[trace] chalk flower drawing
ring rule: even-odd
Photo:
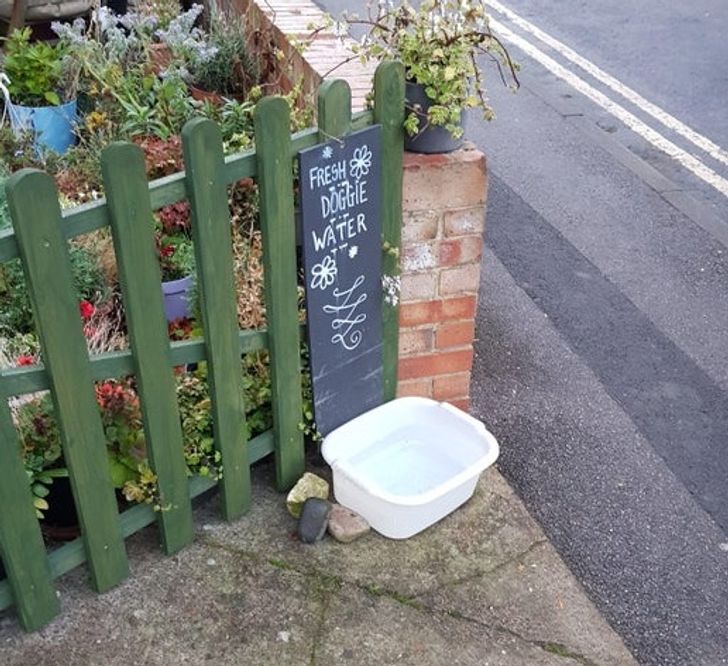
[[[357,256],[358,252],[358,246],[354,245],[352,245],[349,249],[348,254],[349,258],[353,259]]]
[[[312,278],[310,285],[312,289],[317,289],[325,290],[335,281],[338,271],[335,260],[330,255],[326,255],[321,262],[313,266],[311,270]]]
[[[358,179],[368,174],[371,166],[372,157],[372,153],[366,144],[354,150],[352,159],[350,161],[350,173],[353,178]]]
[[[363,333],[358,327],[366,321],[367,315],[363,313],[356,313],[359,306],[367,300],[367,293],[360,293],[355,297],[355,292],[365,283],[365,275],[360,275],[349,289],[345,290],[334,289],[332,293],[336,300],[336,305],[323,305],[323,312],[334,315],[331,326],[336,333],[331,338],[331,343],[340,343],[346,350],[351,351],[357,348],[363,339]]]
[[[332,146],[325,146],[322,151],[322,158],[325,159],[330,159],[333,155],[333,151],[331,147]]]
[[[399,275],[390,275],[384,274],[382,277],[382,285],[384,293],[384,302],[394,307],[398,304],[401,288],[401,280]]]

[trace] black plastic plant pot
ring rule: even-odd
[[[49,488],[49,494],[46,498],[49,505],[48,510],[44,511],[44,517],[41,523],[41,528],[44,535],[51,539],[58,541],[66,541],[74,539],[80,535],[80,528],[69,478],[65,477],[54,478]]]
[[[427,112],[433,102],[426,93],[424,86],[414,82],[406,81],[406,106],[408,114],[414,111],[420,119],[420,131],[416,134],[411,136],[405,132],[405,151],[428,154],[453,152],[463,145],[463,139],[453,137],[451,133],[443,126],[427,124]]]

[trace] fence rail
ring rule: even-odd
[[[191,499],[216,484],[207,477],[186,477],[180,421],[172,372],[176,365],[207,361],[214,439],[224,470],[220,493],[222,514],[227,521],[240,517],[250,506],[250,464],[274,453],[277,488],[287,490],[304,470],[304,442],[299,426],[302,406],[292,159],[300,150],[376,123],[382,124],[384,184],[383,240],[398,248],[400,242],[404,81],[401,64],[383,63],[375,75],[374,110],[351,116],[351,93],[345,81],[326,82],[318,95],[319,127],[290,135],[288,106],[280,97],[261,100],[255,110],[256,150],[224,158],[220,130],[210,121],[195,118],[185,126],[182,136],[186,171],[148,183],[141,149],[129,143],[111,144],[101,155],[106,198],[62,213],[53,179],[42,171],[24,170],[8,180],[7,191],[14,231],[0,233],[0,263],[21,258],[45,366],[0,371],[0,553],[8,578],[0,582],[0,610],[13,606],[27,631],[42,627],[60,611],[52,580],[86,561],[94,588],[101,593],[129,575],[124,538],[157,521],[165,554],[176,552],[193,539]],[[80,538],[47,554],[32,506],[32,499],[7,398],[50,389],[82,533]],[[147,455],[158,482],[161,512],[140,504],[119,514],[106,462],[105,439],[95,399],[94,381],[134,374],[142,410]],[[130,342],[129,350],[88,356],[73,290],[67,240],[106,226],[111,228]],[[151,224],[152,211],[184,199],[190,203],[204,338],[171,343],[167,336]],[[230,218],[225,187],[246,177],[258,180],[268,328],[257,332],[237,329]],[[263,349],[270,350],[273,429],[246,442],[245,409],[241,396],[240,354]],[[396,307],[384,305],[385,398],[394,397],[398,332]],[[391,256],[384,270],[393,274],[398,268]]]

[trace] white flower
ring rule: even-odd
[[[333,149],[329,146],[325,146],[322,151],[322,158],[325,159],[330,159],[333,155]]]
[[[399,303],[399,299],[401,288],[401,279],[399,275],[390,275],[384,274],[382,277],[382,286],[384,293],[384,302],[394,307]]]
[[[365,145],[354,150],[352,159],[350,161],[350,173],[356,180],[368,174],[371,166],[372,154],[367,145]]]
[[[310,285],[312,289],[319,289],[324,290],[333,284],[338,274],[338,270],[334,260],[330,255],[326,255],[319,264],[314,265],[311,271],[313,276]]]
[[[348,254],[349,258],[353,259],[354,258],[358,255],[358,246],[354,245],[349,248]]]

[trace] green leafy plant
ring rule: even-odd
[[[17,410],[17,419],[19,432],[21,436],[23,457],[33,497],[33,505],[37,515],[41,520],[49,506],[47,499],[54,478],[67,476],[68,472],[63,466],[60,434],[54,417],[51,396],[46,394],[23,403]]]
[[[32,311],[21,264],[19,258],[0,264],[0,335],[8,337],[33,331],[33,322]],[[97,302],[105,297],[106,289],[103,274],[94,254],[83,248],[71,243],[69,251],[76,293],[79,301],[85,300],[93,302]]]
[[[8,88],[11,98],[15,103],[30,106],[60,105],[68,91],[61,90],[64,74],[64,51],[62,47],[41,41],[30,43],[31,28],[27,27],[20,30],[14,30],[9,37],[5,39],[5,55],[1,66],[10,81]]]
[[[181,233],[172,235],[160,233],[157,237],[158,254],[163,281],[177,280],[193,274],[195,267],[194,248],[191,239],[186,235]]]
[[[418,107],[409,109],[405,122],[405,128],[409,134],[415,134],[428,125],[443,126],[457,139],[463,132],[460,122],[462,110],[479,107],[487,121],[495,116],[488,101],[485,81],[477,59],[483,54],[494,62],[504,84],[518,87],[517,67],[501,42],[491,30],[484,0],[424,0],[417,7],[408,0],[395,3],[391,0],[369,1],[369,16],[343,15],[339,22],[330,21],[324,26],[317,28],[316,32],[333,25],[338,34],[345,35],[350,27],[365,28],[365,34],[353,48],[354,55],[346,61],[358,58],[364,62],[394,59],[403,62],[407,80],[422,85],[432,104],[426,112]]]

